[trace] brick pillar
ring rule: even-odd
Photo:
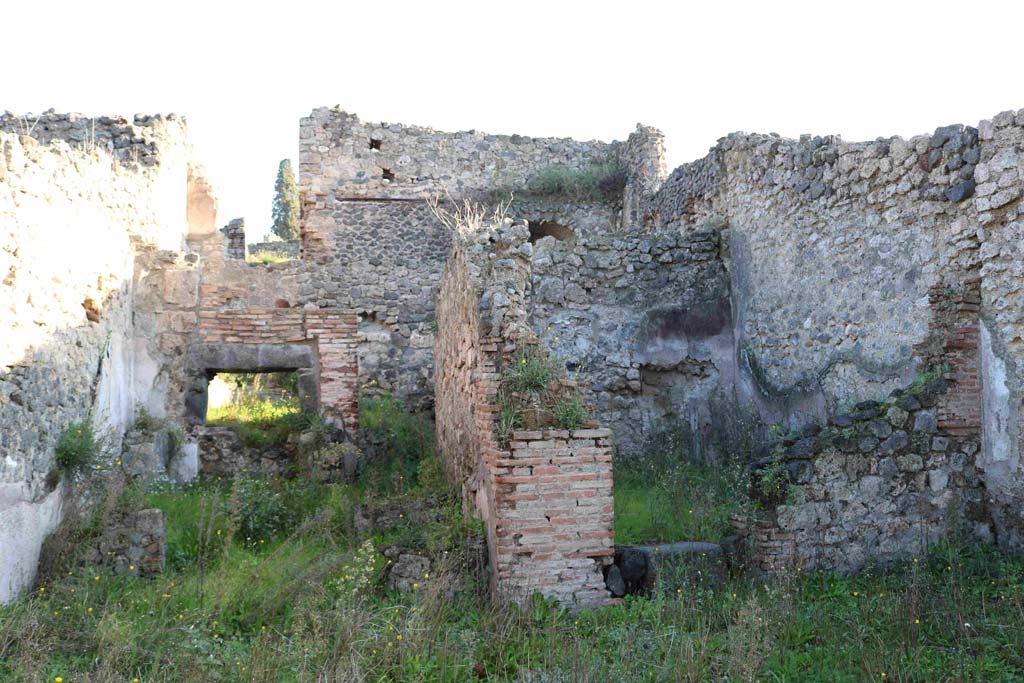
[[[495,588],[500,598],[521,602],[534,592],[558,599],[562,604],[571,607],[593,607],[611,604],[612,598],[604,583],[603,566],[612,562],[614,555],[611,430],[605,429],[572,430],[515,431],[508,450],[489,464],[493,497],[493,530],[492,565],[496,571]]]
[[[358,429],[358,328],[359,320],[358,315],[350,311],[329,309],[313,309],[305,311],[306,337],[317,340],[320,366],[320,394],[322,410],[327,414],[332,414],[340,418],[347,429],[354,430]]]
[[[979,341],[980,327],[978,315],[980,304],[980,277],[971,277],[958,287],[935,285],[929,289],[929,304],[933,311],[933,320],[930,326],[929,341],[917,348],[925,362],[933,366],[947,366],[944,378],[950,381],[951,387],[939,397],[937,404],[938,425],[941,430],[956,434],[979,434],[981,429],[981,365]]]
[[[226,241],[226,257],[232,259],[237,259],[244,260],[246,255],[245,248],[245,230],[243,218],[237,218],[230,221],[221,231],[225,235]]]

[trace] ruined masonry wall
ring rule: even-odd
[[[8,600],[33,579],[41,541],[59,520],[61,488],[51,492],[45,485],[46,474],[54,467],[54,447],[69,423],[90,418],[100,434],[110,433],[116,445],[138,404],[146,402],[134,381],[140,357],[159,365],[164,361],[133,323],[137,254],[157,246],[180,248],[187,231],[185,205],[188,162],[182,121],[168,118],[131,124],[121,121],[100,129],[109,132],[113,156],[105,146],[76,140],[81,129],[68,118],[44,117],[31,131],[49,145],[25,134],[20,121],[7,115],[0,117],[0,131],[0,227],[0,306],[5,324],[0,344],[0,543],[0,602]],[[69,122],[67,130],[55,130],[61,120]]]
[[[551,165],[562,165],[575,168],[612,161],[616,157],[618,144],[593,141],[582,142],[566,138],[534,138],[517,135],[493,135],[475,131],[448,133],[423,127],[361,121],[354,115],[338,109],[318,108],[300,122],[300,189],[311,202],[316,196],[338,194],[350,198],[422,199],[446,191],[458,198],[470,193],[506,187],[521,187],[537,171]],[[385,169],[394,175],[391,179],[385,178]]]
[[[508,222],[459,237],[443,276],[438,311],[439,336],[436,344],[438,446],[449,473],[462,487],[465,499],[472,502],[486,522],[493,594],[501,599],[523,603],[535,591],[575,608],[608,604],[612,598],[604,586],[603,567],[613,559],[613,516],[610,430],[516,432],[506,448],[496,442],[495,425],[499,414],[498,395],[502,369],[519,344],[532,340],[526,304],[531,282],[529,268],[531,253],[526,224]]]
[[[581,234],[572,242],[545,238],[536,242],[532,262],[532,288],[529,301],[532,326],[556,356],[583,377],[600,421],[615,431],[617,448],[626,456],[640,451],[651,433],[671,421],[693,421],[697,433],[711,428],[710,397],[730,389],[733,348],[728,276],[719,257],[719,236],[711,230],[684,235]]]
[[[580,168],[616,160],[620,143],[583,142],[567,139],[490,135],[474,131],[447,133],[421,127],[366,122],[338,109],[320,108],[300,122],[300,189],[303,211],[302,226],[303,258],[322,266],[324,274],[302,291],[303,301],[322,307],[353,308],[362,316],[360,358],[361,384],[400,395],[414,408],[430,408],[433,400],[433,361],[435,297],[452,239],[424,202],[428,197],[450,193],[456,198],[485,194],[495,189],[520,188],[537,172],[554,164]]]
[[[325,414],[339,417],[347,428],[354,429],[358,426],[358,317],[352,310],[329,308],[297,308],[292,306],[299,297],[298,289],[308,276],[303,263],[289,263],[265,265],[245,263],[229,256],[219,258],[221,241],[214,236],[197,247],[209,256],[203,271],[198,314],[198,345],[312,343],[318,360],[320,407]],[[205,386],[205,376],[195,376],[194,381]],[[204,368],[193,368],[193,373]]]
[[[1020,452],[1024,334],[1020,286],[1020,199],[1024,186],[1019,148],[1024,138],[1024,112],[1006,112],[976,126],[942,126],[929,135],[851,144],[831,135],[788,140],[770,135],[735,134],[721,140],[706,158],[677,169],[644,205],[644,223],[648,229],[691,231],[725,218],[735,333],[742,374],[740,396],[758,405],[768,421],[784,420],[794,426],[822,420],[856,402],[887,395],[892,389],[908,386],[916,374],[945,354],[954,382],[938,411],[940,422],[957,433],[982,428],[981,449],[975,459],[982,472],[996,541],[1006,548],[1024,548],[1024,524],[1017,493],[1024,478]],[[936,355],[931,341],[937,322],[947,315],[951,304],[966,315],[957,333],[941,342],[953,352]]]
[[[406,399],[413,409],[431,406],[433,365],[431,349],[434,341],[434,299],[450,244],[450,236],[424,202],[343,201],[333,195],[317,198],[314,206],[307,206],[303,226],[303,258],[316,275],[309,278],[299,292],[300,303],[318,307],[352,309],[360,315],[363,341],[359,350],[361,383],[371,389],[389,391]]]

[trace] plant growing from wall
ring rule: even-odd
[[[785,500],[789,491],[789,477],[784,465],[781,461],[776,460],[768,464],[757,472],[755,484],[757,497],[766,504],[778,504]]]
[[[563,429],[574,430],[581,428],[590,417],[589,411],[577,390],[564,396],[555,403],[553,411],[559,427]]]
[[[516,353],[504,375],[503,380],[511,391],[540,393],[546,390],[555,373],[555,368],[550,358],[532,347],[528,347]]]
[[[498,394],[499,413],[495,426],[495,433],[500,445],[505,446],[516,429],[536,429],[554,427],[572,430],[582,428],[590,418],[590,411],[575,383],[566,380],[564,370],[550,356],[534,344],[523,345],[510,359],[502,374]]]
[[[559,195],[582,200],[613,200],[622,192],[626,182],[626,172],[616,161],[599,164],[594,164],[582,169],[577,169],[561,165],[554,165],[543,169],[528,180],[525,191],[530,194],[545,196]]]
[[[56,447],[55,458],[57,466],[62,472],[73,473],[85,470],[94,462],[99,453],[99,447],[96,436],[89,418],[71,423],[61,436]]]

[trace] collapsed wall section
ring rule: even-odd
[[[187,231],[185,201],[189,159],[183,122],[176,118],[98,119],[49,114],[33,118],[0,117],[0,237],[0,310],[4,310],[4,332],[0,341],[0,504],[0,601],[7,601],[34,578],[41,541],[59,522],[63,486],[53,489],[58,476],[53,453],[62,433],[74,422],[88,421],[116,447],[137,406],[145,401],[135,381],[137,351],[149,343],[136,329],[133,317],[139,259],[158,247],[180,248]]]
[[[535,591],[575,608],[608,604],[612,599],[604,584],[603,569],[614,556],[610,430],[603,429],[515,431],[504,444],[495,433],[500,412],[499,391],[502,375],[518,351],[537,342],[528,325],[527,298],[530,282],[529,226],[508,221],[495,227],[474,226],[457,239],[441,282],[438,305],[436,406],[438,445],[450,474],[487,524],[492,592],[501,599],[523,603]]]
[[[490,135],[474,131],[447,133],[421,127],[365,122],[339,109],[320,108],[300,122],[300,177],[303,258],[321,267],[322,276],[302,291],[303,301],[322,307],[350,308],[360,314],[363,339],[360,349],[361,383],[373,390],[391,391],[415,408],[430,408],[433,400],[433,350],[435,333],[435,296],[451,243],[451,235],[435,218],[425,200],[436,195],[483,198],[495,191],[523,188],[536,173],[553,166],[578,169],[615,161],[618,144],[564,139]]]

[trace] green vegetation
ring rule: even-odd
[[[918,370],[910,386],[907,391],[912,394],[919,394],[927,387],[943,377],[947,373],[952,369],[948,363],[943,364],[932,366]]]
[[[261,264],[265,265],[288,262],[293,260],[292,258],[286,255],[262,251],[257,254],[247,254],[245,259],[247,263]]]
[[[297,185],[290,159],[283,159],[279,164],[278,172],[275,180],[274,195],[272,206],[272,216],[273,224],[271,228],[272,232],[283,240],[293,240],[299,238],[298,220],[300,211]]]
[[[515,353],[502,373],[498,397],[499,413],[495,431],[500,444],[506,444],[515,429],[535,429],[553,427],[571,430],[581,428],[590,418],[590,411],[575,383],[563,381],[565,373],[556,361],[541,349],[533,345],[526,345]]]
[[[502,378],[503,384],[511,391],[540,393],[546,390],[549,384],[555,376],[556,369],[552,361],[549,357],[533,347],[528,347],[517,352],[510,363]]]
[[[207,424],[211,426],[227,426],[234,427],[245,445],[251,447],[262,447],[284,444],[290,435],[300,429],[305,421],[296,398],[254,398],[238,403],[234,403],[209,409],[207,413]]]
[[[122,504],[154,506],[167,511],[168,570],[156,579],[119,575],[80,563],[76,555],[44,576],[30,594],[0,610],[0,680],[81,683],[209,681],[228,683],[339,681],[451,682],[474,681],[750,681],[800,683],[886,681],[942,681],[1004,683],[1021,680],[1024,659],[1024,558],[1008,558],[991,549],[950,544],[901,565],[852,577],[800,572],[764,584],[734,578],[717,590],[679,585],[649,597],[628,597],[622,605],[575,615],[539,598],[524,609],[493,607],[485,597],[483,578],[470,570],[481,530],[462,516],[459,501],[443,483],[428,424],[404,412],[396,400],[383,396],[359,416],[376,437],[401,450],[369,461],[357,484],[320,484],[310,481],[269,482],[245,479],[127,492]],[[617,494],[661,485],[667,468],[674,482],[664,487],[694,509],[681,528],[667,530],[671,538],[710,538],[722,529],[724,497],[735,484],[727,466],[698,466],[679,461],[680,444],[661,434],[662,449],[616,472]],[[384,548],[394,545],[431,554],[437,562],[411,593],[398,594],[386,589]],[[436,501],[435,514],[382,531],[359,533],[353,522],[355,506],[376,502],[414,507]],[[680,510],[661,500],[666,516]]]
[[[98,457],[100,449],[90,419],[86,419],[71,423],[61,436],[56,447],[55,458],[57,467],[62,471],[68,473],[80,472],[88,469]]]
[[[573,430],[580,429],[590,417],[589,411],[578,392],[575,392],[564,396],[553,405],[553,413],[559,427],[563,429]]]
[[[547,167],[528,180],[526,187],[526,193],[541,195],[558,195],[587,200],[613,199],[622,192],[625,185],[626,177],[624,169],[616,163],[610,162],[590,166],[584,169],[576,169],[559,165]]]
[[[386,450],[404,463],[414,463],[432,456],[434,452],[434,438],[433,425],[426,416],[413,414],[407,411],[402,401],[388,394],[372,396],[365,395],[360,398],[360,430],[382,441]]]
[[[678,462],[667,468],[654,464],[650,459],[639,458],[624,462],[616,462],[614,475],[615,535],[617,543],[626,544],[696,540],[715,541],[734,532],[729,524],[730,516],[749,510],[752,506],[746,493],[746,469],[739,464],[705,465]]]
[[[710,214],[703,222],[704,229],[721,231],[727,228],[729,224],[727,217],[717,214]]]

